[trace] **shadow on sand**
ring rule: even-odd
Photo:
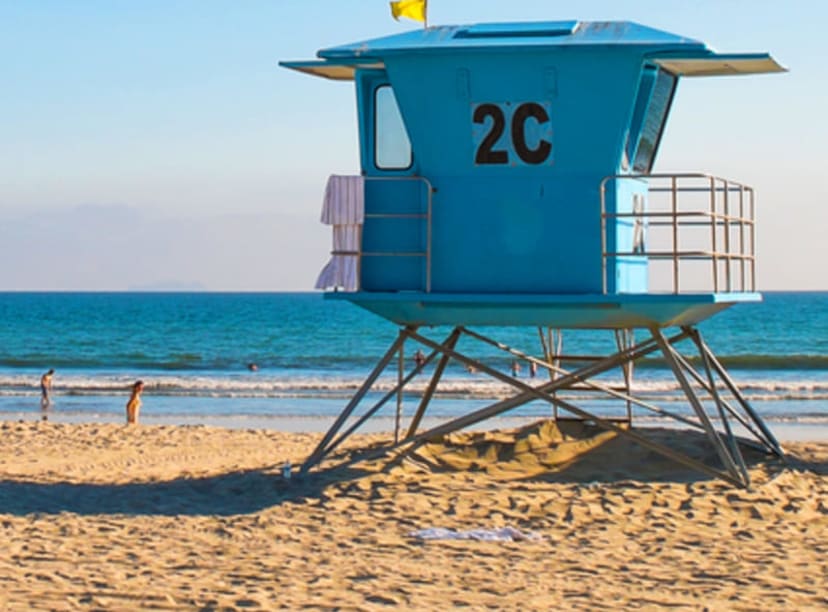
[[[169,516],[225,516],[254,513],[287,502],[308,499],[324,499],[323,490],[332,482],[344,482],[362,477],[365,473],[357,469],[346,467],[285,481],[277,469],[240,471],[201,478],[183,478],[160,482],[143,482],[120,484],[92,483],[41,483],[22,480],[0,480],[0,514],[18,515],[72,513],[83,515],[111,514]]]
[[[599,431],[585,424],[549,427],[547,420],[514,430],[490,432],[461,432],[422,445],[411,456],[393,452],[383,457],[383,444],[337,452],[311,473],[285,481],[277,467],[233,472],[200,478],[187,477],[166,481],[118,484],[57,482],[47,483],[16,480],[0,480],[0,514],[24,515],[68,512],[83,515],[113,514],[159,516],[227,516],[253,513],[288,502],[325,501],[328,495],[348,494],[350,482],[401,466],[410,466],[413,478],[428,478],[428,473],[487,472],[496,480],[573,483],[676,482],[687,483],[715,480],[638,445],[631,440]],[[704,435],[693,431],[647,428],[647,436],[710,465],[718,465],[717,455]],[[824,462],[809,462],[790,456],[786,462],[745,445],[740,445],[748,469],[764,466],[774,474],[786,467],[826,475],[828,467]],[[368,468],[365,461],[377,461]]]

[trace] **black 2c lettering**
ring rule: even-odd
[[[518,156],[524,163],[536,165],[544,162],[549,158],[553,145],[545,139],[540,139],[535,148],[530,148],[526,141],[526,122],[531,118],[539,124],[547,123],[550,117],[542,105],[532,102],[519,105],[515,110],[511,122],[511,138],[514,149]],[[494,164],[501,165],[509,163],[508,151],[494,149],[495,145],[505,130],[505,116],[503,110],[498,105],[491,103],[482,103],[476,107],[473,116],[474,124],[484,124],[487,117],[492,117],[492,126],[478,147],[475,157],[476,164]]]
[[[497,141],[503,133],[505,126],[505,120],[503,112],[497,105],[489,103],[485,103],[478,106],[474,111],[473,120],[475,124],[484,124],[487,117],[492,117],[492,125],[490,130],[483,140],[478,148],[475,158],[476,164],[504,164],[508,163],[508,152],[504,150],[494,150],[493,148]]]

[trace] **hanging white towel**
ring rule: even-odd
[[[364,220],[364,178],[360,176],[347,176],[333,175],[329,177],[326,189],[321,217],[322,223],[330,225],[339,225],[362,224]]]
[[[356,291],[358,287],[358,263],[360,235],[360,225],[334,225],[333,230],[333,256],[323,269],[318,278],[315,287],[319,289],[339,288],[348,291]]]
[[[347,291],[356,291],[359,285],[358,278],[358,265],[360,246],[361,227],[364,221],[364,178],[360,176],[344,176],[334,175],[329,178],[325,193],[321,217],[321,222],[333,226],[333,256],[320,273],[315,286],[319,289],[341,289]]]

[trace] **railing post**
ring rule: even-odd
[[[750,187],[750,215],[751,223],[750,227],[751,237],[750,243],[751,255],[751,291],[756,291],[756,271],[755,267],[756,259],[756,234],[755,229],[756,225],[755,206],[755,191]]]
[[[739,191],[739,234],[740,268],[740,290],[744,292],[746,289],[746,263],[745,258],[746,254],[745,249],[745,227],[744,204],[744,186],[740,184]]]
[[[607,247],[606,224],[606,210],[605,206],[606,184],[609,177],[605,177],[600,184],[600,195],[601,247],[602,285],[604,295],[608,294],[607,261]]]
[[[432,251],[432,204],[433,188],[430,183],[426,180],[427,202],[427,217],[426,221],[427,225],[426,232],[427,236],[426,237],[427,242],[426,247],[426,292],[431,293]]]
[[[715,177],[709,177],[710,197],[711,231],[711,242],[713,270],[713,286],[714,292],[718,293],[718,263],[717,240],[717,231],[718,221],[716,213],[716,196]]]
[[[726,268],[726,291],[731,293],[732,289],[731,269],[732,255],[730,240],[730,216],[729,195],[730,187],[728,179],[722,179],[724,184],[724,208],[725,234],[724,238],[725,242]]]
[[[674,174],[671,178],[672,214],[673,242],[673,247],[672,251],[673,259],[673,293],[679,294],[679,269],[678,246],[678,214],[677,191],[677,178]]]
[[[363,243],[362,239],[363,235],[363,226],[359,224],[357,231],[357,245],[356,268],[357,280],[356,285],[357,287],[357,291],[362,291],[362,279],[361,275],[362,263],[362,253],[363,255],[362,247]]]
[[[399,344],[398,359],[398,370],[397,389],[396,400],[395,425],[394,442],[398,444],[401,424],[403,401],[403,383],[405,364],[405,355],[404,350],[405,342],[404,340]]]

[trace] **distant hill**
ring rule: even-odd
[[[160,281],[144,284],[130,285],[127,291],[142,292],[200,292],[208,290],[201,282],[195,281],[176,281]]]

